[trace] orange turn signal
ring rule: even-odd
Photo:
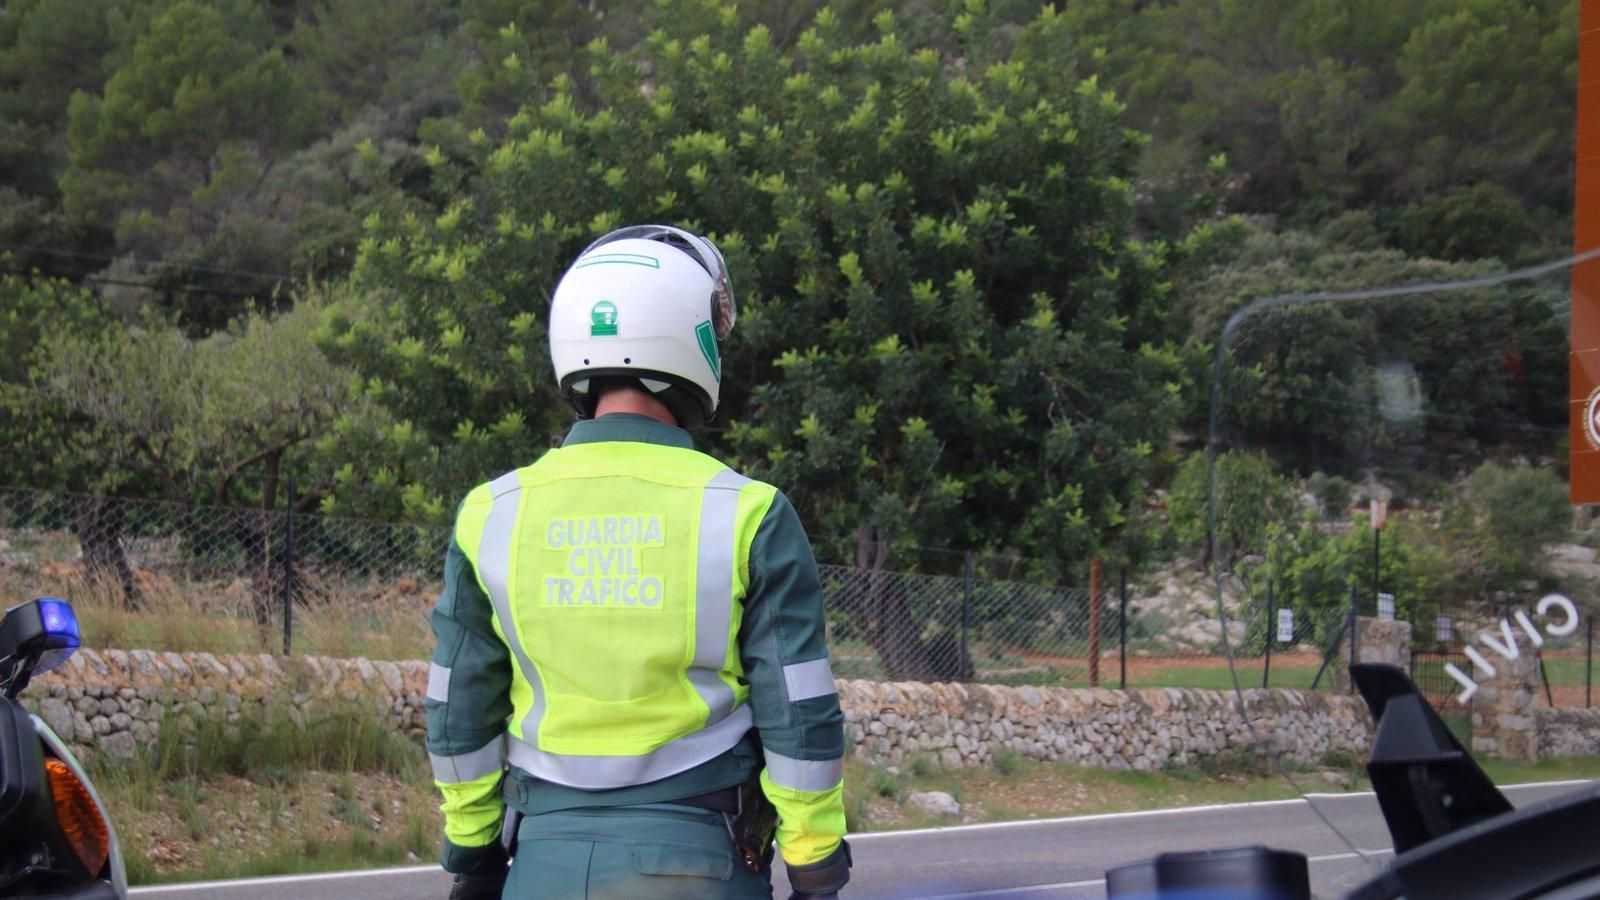
[[[62,761],[52,758],[44,761],[55,805],[57,818],[63,835],[87,873],[92,876],[98,875],[109,859],[110,843],[108,826],[87,788],[71,769]]]

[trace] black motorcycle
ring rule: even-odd
[[[84,771],[63,742],[43,720],[30,714],[16,699],[34,676],[63,664],[80,645],[79,627],[70,603],[56,598],[42,598],[11,608],[0,621],[0,896],[60,900],[120,900],[128,895],[124,864],[117,836],[103,802]]]

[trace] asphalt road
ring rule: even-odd
[[[1108,868],[1150,857],[1160,852],[1261,844],[1302,852],[1312,859],[1313,889],[1318,896],[1337,896],[1362,882],[1388,859],[1390,844],[1375,798],[1370,793],[1309,796],[1305,799],[853,835],[854,875],[845,895],[852,900],[992,898],[1104,898],[1103,872]],[[447,895],[449,877],[434,867],[405,868],[133,889],[138,900],[265,900],[292,896],[296,900],[439,900]],[[1578,781],[1501,788],[1517,806],[1556,796],[1577,787]],[[785,898],[788,889],[780,873],[775,879],[775,897]]]

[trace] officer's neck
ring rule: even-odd
[[[594,417],[598,418],[615,413],[628,413],[646,416],[668,425],[678,426],[677,419],[663,403],[646,392],[630,387],[617,386],[607,389],[597,402]]]

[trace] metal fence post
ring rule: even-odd
[[[1592,611],[1587,621],[1586,638],[1586,707],[1592,707],[1593,667],[1594,627],[1594,619]]]
[[[1272,648],[1275,636],[1275,621],[1276,613],[1273,580],[1269,577],[1267,581],[1267,616],[1264,629],[1265,635],[1264,660],[1262,679],[1262,689],[1269,687],[1269,678]]]
[[[294,555],[295,549],[294,510],[297,499],[295,476],[291,475],[288,480],[287,503],[285,514],[285,538],[283,592],[283,653],[286,657],[291,654],[292,646],[293,617],[293,604],[295,573]]]
[[[963,571],[963,590],[960,619],[962,658],[960,662],[961,669],[968,680],[975,678],[975,668],[972,664],[969,643],[969,628],[973,578],[973,555],[971,551],[967,551],[964,556]]]
[[[1128,602],[1127,579],[1127,570],[1125,566],[1119,570],[1119,688],[1126,689],[1127,685],[1127,606]]]
[[[1090,572],[1088,668],[1089,683],[1091,687],[1099,687],[1100,623],[1099,595],[1101,571],[1101,560],[1097,557],[1092,559]]]

